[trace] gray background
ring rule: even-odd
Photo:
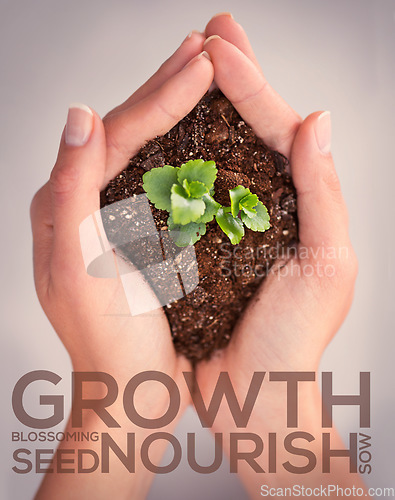
[[[316,109],[331,109],[333,122],[333,153],[349,208],[352,239],[359,257],[360,269],[354,305],[346,321],[325,354],[321,368],[334,372],[336,391],[358,393],[358,371],[372,371],[372,433],[374,440],[374,472],[364,479],[373,486],[395,486],[393,450],[395,444],[393,426],[395,408],[393,366],[394,349],[393,290],[394,268],[390,259],[394,225],[392,196],[394,127],[395,39],[395,2],[391,0],[368,1],[266,0],[204,0],[189,3],[181,0],[165,1],[108,1],[0,0],[1,222],[3,227],[1,253],[1,349],[2,465],[4,499],[31,499],[40,479],[34,474],[19,476],[12,472],[12,451],[18,446],[11,442],[11,431],[22,429],[11,412],[10,396],[15,382],[26,372],[37,369],[52,370],[64,377],[58,389],[70,394],[70,365],[67,354],[47,320],[36,298],[32,279],[31,238],[28,211],[32,195],[47,179],[55,158],[69,102],[83,101],[103,115],[145,81],[177,46],[191,29],[202,29],[214,13],[227,10],[245,27],[268,80],[303,117]],[[156,478],[149,500],[163,499],[206,498],[243,500],[245,495],[225,463],[218,473],[208,476],[192,473],[185,464],[174,473]],[[177,430],[182,443],[187,431],[199,433],[202,455],[212,456],[212,442],[190,410]],[[357,428],[357,411],[344,409],[334,414],[343,436]],[[31,396],[33,411],[39,411]]]

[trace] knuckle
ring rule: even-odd
[[[68,198],[73,195],[78,186],[80,177],[79,170],[75,165],[71,164],[67,164],[65,165],[55,165],[51,173],[50,178],[50,183],[51,191],[58,201],[61,201]]]
[[[34,195],[30,205],[30,215],[31,219],[34,219],[34,217],[42,203],[42,192],[43,188],[40,188]]]
[[[177,112],[171,111],[169,107],[161,103],[163,102],[158,101],[157,105],[165,117],[171,120],[171,122],[177,123],[179,121],[185,116],[183,112]]]
[[[124,144],[121,138],[126,137],[133,137],[134,134],[124,124],[122,118],[119,114],[116,113],[112,114],[108,114],[103,120],[103,122],[106,134],[106,142],[107,150],[112,151],[123,156],[127,156],[131,154],[131,148]]]
[[[237,98],[236,99],[232,99],[233,104],[244,104],[252,100],[256,100],[260,98],[265,91],[267,90],[268,86],[268,82],[262,78],[260,82],[258,81],[256,82],[257,86],[257,88],[252,91],[248,89],[246,92]]]
[[[340,181],[336,172],[332,165],[331,165],[326,168],[322,178],[325,188],[328,189],[331,194],[334,201],[339,203],[343,203],[343,198],[341,188]]]
[[[301,117],[295,113],[295,115],[286,130],[282,132],[283,133],[276,138],[276,148],[281,151],[283,147],[293,142],[294,139],[299,129],[302,122]]]
[[[119,105],[115,107],[111,110],[102,118],[103,124],[104,124],[111,119],[113,115],[114,115],[118,112],[122,105],[121,103],[120,105]]]
[[[43,185],[35,194],[30,204],[30,217],[32,222],[39,218],[43,213],[47,215],[48,211],[50,202],[49,195],[48,184]]]

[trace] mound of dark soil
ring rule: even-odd
[[[229,341],[236,321],[282,250],[295,244],[297,239],[296,193],[290,177],[286,170],[287,160],[283,155],[267,147],[253,132],[219,90],[205,95],[193,110],[165,135],[148,142],[130,162],[127,168],[111,181],[101,195],[101,207],[143,192],[142,185],[142,175],[152,168],[166,165],[180,166],[191,159],[215,160],[218,171],[217,179],[215,183],[215,199],[226,206],[230,205],[228,190],[240,184],[251,189],[267,207],[270,215],[271,228],[264,233],[254,232],[246,228],[246,234],[238,245],[233,246],[214,220],[207,225],[207,232],[195,245],[199,275],[199,285],[185,297],[164,307],[169,321],[176,349],[194,361],[208,358],[214,350],[224,348]],[[165,230],[168,214],[151,206],[157,229]],[[119,227],[119,220],[113,228],[107,220],[106,228],[109,238]],[[123,253],[133,260],[135,252]],[[126,217],[120,224],[130,224]]]

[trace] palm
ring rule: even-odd
[[[346,211],[330,154],[318,150],[315,132],[321,113],[312,114],[304,121],[281,99],[266,81],[259,67],[243,30],[229,17],[221,16],[212,20],[206,28],[206,36],[220,35],[209,39],[205,47],[214,62],[216,84],[233,103],[241,116],[267,144],[285,154],[290,160],[293,179],[297,192],[300,243],[299,250],[304,249],[280,270],[269,275],[238,321],[227,349],[219,353],[210,361],[199,365],[197,372],[201,387],[209,389],[220,371],[227,370],[242,387],[255,371],[279,369],[316,369],[323,350],[342,322],[351,303],[356,271],[356,262],[348,237]]]
[[[111,372],[120,376],[124,373],[129,375],[146,370],[159,370],[175,377],[190,366],[185,359],[176,355],[171,338],[170,329],[163,311],[159,309],[130,317],[123,287],[119,278],[96,278],[87,275],[81,252],[79,228],[81,223],[99,209],[99,191],[127,165],[129,160],[147,140],[166,132],[191,110],[208,89],[213,79],[213,66],[209,60],[198,56],[201,51],[204,37],[195,32],[137,92],[106,116],[103,121],[93,112],[91,138],[84,148],[69,146],[63,135],[57,161],[49,181],[36,195],[32,203],[35,278],[38,295],[46,313],[69,352],[75,366]]]

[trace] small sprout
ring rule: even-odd
[[[246,196],[240,201],[240,208],[248,217],[253,218],[257,212],[255,207],[256,207],[259,201],[258,196],[254,194],[250,194]]]
[[[217,213],[221,205],[217,202],[214,199],[211,195],[207,193],[202,198],[205,204],[205,211],[202,216],[198,219],[197,223],[207,223],[212,221]]]
[[[249,194],[251,194],[250,190],[247,188],[242,187],[244,186],[239,185],[229,191],[231,203],[231,212],[233,216],[233,217],[237,217],[238,214],[240,210],[240,201]]]
[[[179,168],[168,165],[152,169],[143,175],[143,187],[149,199],[158,209],[165,210],[170,214],[167,223],[169,231],[176,245],[182,247],[195,244],[206,232],[206,224],[210,222],[215,218],[222,231],[228,236],[232,244],[238,244],[245,234],[244,225],[251,230],[263,232],[270,228],[270,217],[266,208],[256,195],[241,185],[229,190],[230,202],[230,207],[224,207],[214,199],[214,184],[217,174],[217,169],[214,161],[198,160],[190,160]]]
[[[241,212],[241,218],[245,225],[250,229],[254,231],[264,232],[270,228],[270,217],[267,210],[266,206],[262,202],[258,201],[257,205],[255,207],[256,214],[252,218],[244,212]]]
[[[178,184],[174,184],[171,188],[171,213],[175,223],[184,225],[197,220],[202,216],[205,210],[205,205],[204,200],[191,197],[185,189]]]
[[[178,169],[169,165],[165,165],[164,167],[152,169],[144,174],[143,179],[144,183],[143,188],[147,192],[149,200],[154,204],[156,208],[170,212],[171,210],[171,190],[173,185],[177,183],[177,177]]]
[[[243,237],[245,232],[244,227],[242,221],[238,217],[234,217],[230,212],[230,208],[221,207],[218,211],[216,216],[216,220],[218,224],[223,231],[229,238],[233,245],[238,244]]]
[[[205,161],[200,159],[198,160],[191,160],[181,166],[178,173],[178,181],[181,185],[186,178],[189,183],[196,181],[204,184],[209,190],[213,188],[214,184],[217,174],[217,169],[214,161]]]
[[[180,247],[185,247],[189,245],[193,245],[197,241],[206,233],[206,224],[204,223],[191,222],[187,224],[183,225],[179,224],[175,224],[170,214],[167,222],[169,231],[172,238],[176,245]]]

